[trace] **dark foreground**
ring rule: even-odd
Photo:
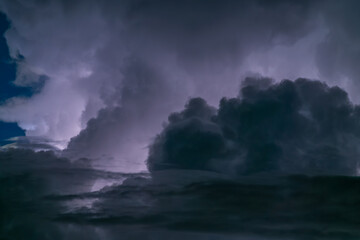
[[[112,173],[103,171],[78,168],[69,169],[53,168],[2,174],[0,181],[0,239],[251,239],[360,239],[360,178],[354,177],[332,176],[311,177],[303,176],[270,176],[245,177],[238,179],[227,179],[223,177],[201,172],[161,172],[152,179],[147,173],[131,174]],[[165,181],[171,176],[172,181]]]

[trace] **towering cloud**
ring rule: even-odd
[[[170,112],[174,104],[171,97],[177,97],[176,89],[167,82],[162,74],[153,67],[141,61],[133,59],[129,61],[124,70],[124,74],[122,86],[117,89],[116,95],[111,99],[115,102],[114,106],[109,106],[100,110],[96,118],[91,119],[87,124],[86,128],[80,132],[77,136],[71,139],[64,153],[67,157],[74,158],[84,157],[97,159],[97,163],[99,167],[109,167],[113,170],[128,171],[132,172],[146,169],[144,162],[146,158],[148,149],[148,144],[154,135],[154,131],[160,131],[162,122],[166,116],[164,113]]]
[[[263,172],[325,174],[356,174],[360,152],[359,146],[360,140],[360,108],[350,102],[345,91],[337,87],[329,87],[325,84],[318,81],[312,81],[305,79],[298,79],[294,82],[286,80],[273,84],[270,79],[265,78],[253,79],[247,78],[243,83],[239,97],[221,100],[217,111],[200,98],[191,99],[183,111],[169,115],[169,123],[157,137],[150,149],[150,155],[148,159],[148,166],[151,171],[166,169],[186,169],[209,170],[237,175],[250,174]]]
[[[39,1],[5,0],[0,3],[0,7],[9,19],[11,26],[5,35],[12,56],[18,64],[18,75],[14,83],[23,86],[42,86],[41,91],[26,99],[18,98],[10,99],[0,107],[0,120],[18,122],[28,136],[39,136],[63,142],[63,147],[71,140],[68,152],[77,157],[79,152],[85,152],[80,156],[95,157],[103,155],[134,160],[142,155],[151,135],[159,131],[162,119],[173,110],[179,109],[184,101],[193,96],[200,96],[215,105],[222,96],[235,96],[240,79],[249,74],[263,74],[277,79],[302,77],[331,79],[345,88],[357,89],[357,56],[356,43],[349,40],[357,36],[357,26],[349,23],[356,22],[356,1],[347,1],[341,9],[336,1],[243,1],[227,0],[173,1],[157,0],[113,1],[79,0],[73,1],[59,0]],[[142,153],[140,155],[124,156],[121,150],[130,148]],[[137,93],[132,97],[127,96],[134,88]],[[350,90],[351,97],[356,100],[354,90]],[[339,44],[343,39],[350,44]]]

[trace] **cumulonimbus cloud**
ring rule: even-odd
[[[340,9],[335,1],[257,1],[209,1],[148,1],[144,0],[128,1],[68,1],[64,0],[40,1],[9,1],[1,1],[0,7],[12,24],[5,35],[12,57],[19,62],[18,77],[14,83],[23,86],[34,84],[43,77],[47,78],[41,91],[26,99],[12,98],[0,107],[0,119],[19,123],[28,136],[39,136],[63,142],[63,148],[88,125],[92,128],[82,132],[77,139],[84,139],[84,145],[96,147],[96,155],[111,155],[117,151],[115,158],[121,157],[116,144],[94,146],[91,139],[85,140],[85,132],[98,132],[98,141],[111,142],[115,134],[109,134],[108,141],[103,133],[93,130],[106,121],[99,120],[107,116],[112,119],[114,131],[133,142],[141,142],[134,151],[144,152],[144,142],[149,142],[149,137],[157,132],[164,116],[181,107],[188,97],[199,96],[214,104],[223,96],[235,96],[241,77],[249,73],[258,73],[279,79],[303,77],[327,80],[345,87],[352,99],[356,100],[357,78],[357,45],[349,39],[357,35],[357,27],[349,23],[351,19],[357,19],[356,13],[347,9],[357,9],[357,1],[349,1]],[[113,121],[119,109],[129,104],[123,101],[124,87],[132,85],[128,82],[129,59],[136,59],[159,74],[161,80],[155,81],[153,75],[137,74],[135,81],[150,85],[160,83],[150,96],[164,96],[162,101],[150,99],[146,93],[137,95],[138,100],[133,102],[132,109],[143,109],[141,105],[146,100],[149,111],[158,112],[146,117],[147,121],[140,121],[135,131],[124,131],[132,128],[136,121],[127,121],[122,118]],[[344,38],[349,44],[339,44]],[[339,63],[341,59],[346,60],[346,64]],[[75,143],[68,145],[74,150]],[[135,119],[143,118],[140,113]]]
[[[217,110],[209,105],[201,98],[190,99],[183,111],[171,114],[168,120],[168,124],[157,137],[150,149],[148,164],[150,171],[169,169],[185,169],[208,170],[237,175],[243,175],[263,172],[270,173],[347,174],[356,174],[360,152],[359,146],[360,140],[360,108],[349,101],[347,93],[338,87],[329,87],[325,83],[303,79],[298,79],[294,82],[286,80],[273,84],[269,78],[252,79],[248,78],[243,82],[239,97],[227,99],[223,97]]]

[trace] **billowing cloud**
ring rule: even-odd
[[[162,73],[152,66],[135,59],[131,59],[128,63],[124,73],[122,86],[118,88],[116,94],[112,99],[115,104],[101,109],[96,117],[88,121],[86,128],[73,138],[70,141],[67,148],[63,153],[66,157],[75,158],[85,157],[96,159],[98,167],[103,168],[121,171],[134,172],[147,170],[144,161],[146,159],[148,148],[148,144],[154,136],[154,131],[160,131],[163,120],[167,115],[164,113],[170,112],[174,105],[173,97],[177,95],[176,88],[172,86],[167,82]]]
[[[243,83],[239,97],[221,100],[217,111],[200,98],[191,99],[183,111],[171,114],[167,125],[157,137],[151,147],[148,162],[149,169],[153,171],[165,169],[186,169],[209,170],[226,173],[232,175],[243,175],[263,172],[270,173],[347,174],[356,174],[358,165],[360,133],[359,106],[352,104],[349,100],[346,92],[338,87],[329,87],[325,83],[303,79],[298,79],[294,82],[286,80],[273,84],[269,78],[247,78]]]
[[[10,99],[0,107],[0,120],[16,122],[25,130],[27,136],[40,136],[57,142],[62,141],[62,149],[73,138],[68,148],[77,153],[87,145],[86,155],[96,157],[101,155],[128,161],[140,161],[145,143],[157,132],[164,116],[175,110],[180,109],[184,101],[190,97],[199,96],[214,105],[223,97],[235,96],[240,81],[244,76],[260,74],[279,79],[295,79],[299,77],[319,79],[340,85],[348,91],[352,100],[356,101],[358,60],[356,46],[357,32],[355,12],[357,1],[348,1],[340,6],[336,1],[236,1],[232,0],[190,1],[141,0],[129,1],[72,1],[60,0],[38,1],[8,1],[1,2],[0,7],[12,24],[5,35],[12,57],[18,65],[18,74],[14,83],[20,86],[42,86],[36,94],[27,99],[17,98]],[[124,88],[131,85],[130,80],[140,84],[159,85],[152,90],[151,97],[139,87],[136,98],[129,108]],[[155,76],[143,70],[129,78],[129,65],[139,65],[128,59],[135,59],[155,72]],[[107,130],[108,135],[101,133],[105,122],[112,122],[113,131]],[[119,149],[129,149],[140,154],[129,156]],[[144,103],[152,114],[145,111],[144,115],[131,112],[144,110]],[[116,142],[127,145],[115,148]],[[163,96],[163,101],[156,100],[156,96]],[[106,147],[100,142],[109,143]]]
[[[177,103],[177,108],[189,96],[199,95],[215,102],[223,96],[235,93],[233,86],[238,84],[238,77],[250,69],[241,69],[244,59],[254,50],[265,50],[277,45],[291,45],[312,30],[312,12],[308,2],[290,4],[284,1],[274,3],[246,1],[242,2],[234,1],[140,1],[105,2],[100,1],[3,1],[0,8],[8,17],[12,26],[5,34],[10,50],[11,56],[19,61],[18,76],[15,83],[19,85],[33,85],[44,76],[48,79],[40,92],[29,99],[13,99],[1,107],[0,112],[1,119],[8,121],[15,121],[26,130],[28,136],[40,136],[67,141],[85,127],[88,120],[97,116],[97,112],[104,107],[118,107],[121,91],[116,90],[122,87],[128,57],[135,57],[163,73],[164,77],[182,93],[172,97]]]

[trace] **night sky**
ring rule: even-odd
[[[359,169],[360,161],[360,26],[359,1],[313,0],[106,0],[1,0],[0,8],[0,239],[244,239],[248,240],[359,239],[360,189]]]

